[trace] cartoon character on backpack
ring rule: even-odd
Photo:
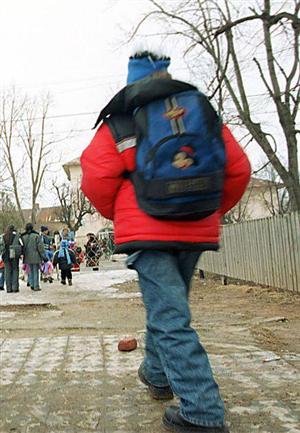
[[[179,151],[174,154],[172,164],[173,167],[184,170],[188,168],[195,163],[194,156],[194,151],[192,147],[188,146],[182,146],[179,150]]]

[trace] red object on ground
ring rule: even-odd
[[[120,340],[118,344],[118,350],[121,351],[131,351],[136,349],[137,347],[137,340],[134,338],[125,338],[121,340]]]

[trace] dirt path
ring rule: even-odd
[[[39,293],[32,293],[23,286],[19,298],[3,294],[1,302],[1,356],[3,364],[1,371],[2,388],[1,395],[2,404],[0,432],[75,433],[97,432],[118,433],[130,433],[137,432],[158,433],[162,430],[160,421],[164,405],[153,401],[136,377],[136,371],[142,358],[144,327],[144,311],[134,273],[108,267],[97,273],[75,275],[73,287],[63,287],[56,283]],[[193,323],[207,349],[226,404],[228,422],[232,433],[299,433],[300,383],[300,297],[284,292],[257,287],[232,285],[222,286],[219,281],[201,281],[195,276],[191,298]],[[139,348],[128,355],[117,351],[118,339],[127,335],[137,336]]]

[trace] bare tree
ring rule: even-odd
[[[2,165],[3,173],[7,172],[10,177],[15,200],[18,211],[23,224],[25,221],[22,209],[19,189],[18,178],[19,171],[16,167],[16,160],[15,149],[18,136],[16,133],[18,122],[22,119],[23,111],[26,102],[26,98],[18,98],[14,88],[9,92],[3,93],[1,100],[0,142],[3,150],[3,167]]]
[[[0,123],[1,127],[0,142],[2,145],[4,156],[4,164],[6,171],[9,175],[17,209],[23,223],[25,222],[22,207],[22,189],[25,185],[29,192],[31,203],[31,222],[36,223],[37,201],[45,174],[51,162],[49,155],[54,142],[52,134],[47,131],[47,119],[50,103],[50,97],[48,96],[35,99],[30,99],[27,97],[16,93],[15,89],[3,93],[1,99],[1,118]]]
[[[253,188],[251,185],[250,187],[248,187],[242,198],[237,204],[237,205],[224,215],[222,223],[224,224],[228,224],[239,223],[251,219],[251,212],[248,205],[252,194]]]
[[[300,21],[299,17],[300,1],[294,0],[291,6],[287,9],[288,2],[282,1],[281,7],[277,3],[271,5],[271,0],[257,0],[247,4],[230,0],[185,0],[169,2],[162,0],[148,0],[154,8],[139,23],[132,36],[136,35],[144,22],[153,17],[161,17],[167,24],[166,35],[178,37],[187,41],[187,53],[194,53],[201,61],[201,65],[211,62],[211,80],[207,88],[212,97],[219,94],[219,107],[223,108],[224,95],[225,89],[242,123],[262,150],[284,183],[290,198],[291,210],[300,209],[300,187],[297,136],[300,132],[296,122],[300,103],[300,78],[299,41]],[[266,125],[266,121],[257,119],[257,107],[266,105],[263,96],[267,98],[267,104],[271,103],[273,112],[272,120],[278,132],[276,137]],[[260,96],[249,94],[249,68],[259,77],[260,83],[264,88],[264,95],[254,104],[251,96]],[[285,148],[287,163],[279,156],[277,148],[279,141]]]
[[[265,181],[265,188],[261,192],[261,197],[263,201],[265,206],[269,211],[272,216],[279,214],[282,215],[290,211],[290,202],[288,192],[280,180],[280,177],[271,164],[268,164],[264,166],[264,169],[260,173],[260,178]]]
[[[3,233],[7,226],[13,224],[16,228],[20,229],[22,226],[22,221],[18,212],[18,211],[15,206],[11,199],[9,194],[4,192],[0,192],[0,233]]]
[[[60,205],[61,209],[58,213],[58,217],[61,222],[67,225],[68,228],[76,233],[82,225],[83,219],[85,215],[89,214],[91,215],[95,213],[95,209],[93,207],[84,195],[80,189],[74,190],[70,184],[65,183],[59,187],[57,184],[53,183]]]
[[[49,95],[40,101],[32,101],[31,104],[26,106],[24,114],[25,117],[21,124],[20,138],[23,144],[27,156],[30,174],[31,184],[31,221],[36,224],[37,200],[45,173],[50,164],[49,154],[54,141],[50,139],[46,140],[46,127],[47,117],[50,101]]]
[[[2,146],[0,148],[0,192],[1,192],[4,186],[5,180],[6,182],[5,175],[6,169],[5,165],[4,156],[4,152]],[[0,124],[0,137],[2,136],[3,126],[4,125]]]

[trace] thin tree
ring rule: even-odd
[[[263,167],[265,168],[260,172],[260,178],[265,181],[265,188],[261,192],[261,198],[265,206],[268,210],[273,217],[278,214],[282,215],[288,213],[290,209],[290,202],[287,190],[282,183],[278,174],[270,163]]]
[[[25,220],[22,209],[22,190],[26,187],[26,199],[30,198],[31,204],[31,221],[36,224],[37,202],[38,198],[45,175],[51,163],[50,153],[55,142],[52,133],[48,131],[48,124],[47,119],[50,103],[50,96],[33,99],[17,93],[15,89],[3,92],[1,96],[0,141],[4,156],[3,162],[10,179],[5,183],[11,185],[17,209],[24,225]]]
[[[162,0],[148,0],[155,8],[141,20],[133,33],[133,38],[145,22],[152,17],[162,17],[167,24],[166,35],[178,37],[187,41],[187,53],[194,53],[201,61],[201,65],[211,62],[211,83],[207,88],[212,97],[220,93],[222,88],[226,90],[242,123],[262,150],[282,180],[289,193],[291,210],[300,210],[300,187],[297,136],[300,132],[297,122],[300,100],[300,77],[299,44],[300,21],[299,17],[300,1],[294,0],[292,4],[282,1],[281,8],[277,3],[272,5],[270,0],[259,0],[253,3],[254,7],[245,7],[245,2],[234,2],[230,0],[187,0],[167,2]],[[265,89],[261,98],[267,98],[267,103],[272,103],[272,122],[276,125],[278,133],[275,137],[264,121],[258,120],[257,107],[253,103],[252,96],[260,96],[250,94],[248,88],[250,62],[255,68],[261,84]],[[287,163],[279,155],[277,149],[279,141],[285,148]],[[265,99],[260,99],[260,106],[265,107]]]
[[[84,195],[80,189],[74,190],[70,184],[65,183],[60,186],[54,183],[53,183],[60,206],[60,210],[58,211],[57,215],[60,221],[66,225],[70,230],[76,233],[81,226],[82,226],[84,217],[89,214],[92,215],[95,213],[95,210],[91,204]]]
[[[0,141],[2,150],[3,151],[2,170],[3,178],[7,172],[10,178],[17,209],[23,224],[26,222],[22,210],[18,179],[19,178],[20,166],[16,169],[16,144],[18,137],[17,132],[18,122],[22,119],[24,107],[26,103],[26,97],[20,98],[16,96],[15,88],[10,91],[3,93],[1,99]],[[3,185],[6,184],[3,180]]]
[[[16,228],[21,229],[22,225],[23,227],[22,221],[18,212],[14,204],[10,198],[10,195],[2,191],[1,193],[0,191],[0,234],[3,233],[7,226],[13,224]]]
[[[26,153],[30,175],[31,185],[31,221],[36,224],[37,205],[37,201],[45,174],[51,162],[50,155],[54,141],[50,139],[47,139],[46,130],[47,117],[50,103],[50,97],[47,96],[41,100],[33,101],[25,107],[24,119],[21,123],[20,134],[20,138]]]
[[[222,223],[227,224],[240,223],[251,219],[251,209],[249,205],[250,200],[252,196],[253,190],[253,185],[250,184],[247,189],[242,198],[237,204],[237,205],[224,215]]]

